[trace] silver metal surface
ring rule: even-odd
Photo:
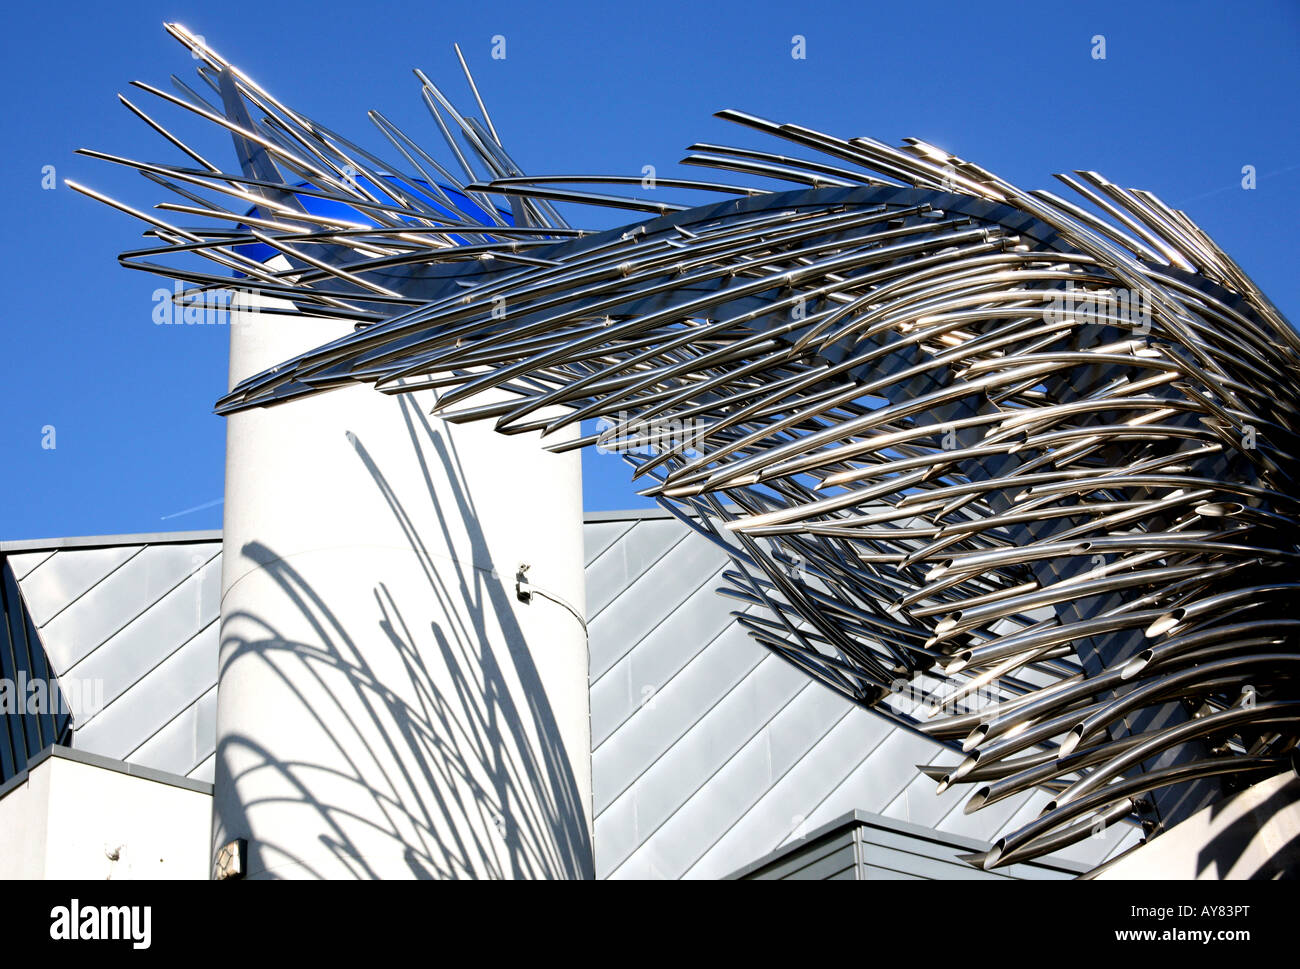
[[[1021,190],[973,164],[911,138],[900,148],[725,111],[718,115],[825,160],[706,146],[690,162],[782,181],[775,191],[669,180],[634,199],[553,186],[580,178],[528,179],[504,153],[491,122],[467,118],[421,73],[422,96],[454,159],[444,168],[387,120],[374,121],[415,172],[391,165],[281,105],[188,31],[168,26],[201,62],[200,75],[222,106],[137,86],[228,131],[242,171],[223,173],[188,149],[186,165],[146,164],[94,153],[178,193],[209,221],[184,227],[81,189],[145,221],[157,245],[121,256],[124,265],[181,279],[197,303],[242,272],[241,287],[292,301],[292,313],[354,319],[357,331],[246,380],[217,403],[223,415],[364,382],[388,394],[435,386],[447,420],[491,420],[502,433],[552,432],[600,416],[606,425],[583,443],[633,442],[627,457],[644,492],[731,551],[731,593],[753,608],[737,621],[753,638],[833,691],[973,758],[945,783],[1003,778],[998,794],[1037,787],[1054,795],[1053,806],[979,861],[1010,865],[1135,814],[1153,834],[1243,784],[1283,769],[1298,736],[1292,628],[1239,643],[1243,663],[1161,690],[1170,664],[1152,659],[1168,641],[1241,622],[1284,620],[1295,592],[1300,338],[1256,286],[1186,215],[1086,171],[1062,179],[1081,201]],[[576,235],[550,202],[663,213],[620,229]],[[1136,688],[1141,705],[1102,725],[1088,719]],[[1090,735],[1087,759],[1059,746],[1081,723]],[[718,193],[702,206],[668,198],[673,187]],[[343,204],[354,218],[313,211],[319,199]],[[480,394],[491,389],[510,399],[484,406]],[[1215,662],[1235,656],[1229,635]],[[900,702],[921,688],[926,702]]]
[[[51,541],[38,551],[6,555],[11,560],[30,554],[37,563],[17,580],[53,673],[63,688],[93,698],[74,713],[71,726],[77,749],[209,781],[215,740],[212,718],[217,666],[217,625],[221,543],[219,533],[199,532]]]

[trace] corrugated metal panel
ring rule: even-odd
[[[165,763],[138,757],[137,751],[146,745],[182,712],[215,686],[218,639],[218,624],[213,621],[124,690],[98,714],[76,730],[74,737],[75,746],[101,753],[108,750],[124,752],[112,756],[187,775],[208,754],[211,744],[187,757]]]
[[[149,613],[162,601],[169,603],[167,618],[173,618],[175,608],[171,594],[219,553],[219,546],[145,546],[118,567],[111,569],[82,594],[57,611],[49,621],[38,626],[53,661],[60,671],[71,668],[114,638],[115,634],[142,619],[150,621]],[[78,550],[59,553],[28,576],[23,585],[35,583],[46,569],[55,568],[64,557],[86,554]],[[197,595],[185,603],[191,613],[203,612],[203,606]],[[162,645],[176,647],[175,639]]]
[[[999,872],[983,872],[961,861],[957,856],[966,850],[960,845],[914,837],[881,827],[864,825],[858,828],[863,863],[901,873],[932,880],[1009,880],[1009,875]]]
[[[593,522],[584,524],[584,564],[589,565],[602,553],[635,525],[635,521],[612,521],[608,522]]]
[[[1003,881],[1018,879],[1065,879],[1074,877],[1074,871],[1040,862],[1012,865],[1008,871],[987,872],[973,868],[960,860],[963,854],[987,848],[987,844],[957,835],[944,833],[863,811],[852,811],[818,828],[784,848],[768,854],[733,873],[731,877],[749,880],[836,880],[850,878],[866,880],[970,880]]]
[[[6,559],[15,575],[16,579],[21,580],[30,572],[55,553],[51,550],[38,550],[40,551],[14,553],[7,555]]]
[[[207,757],[197,768],[188,775],[193,779],[213,783],[215,771],[215,752]]]
[[[618,540],[594,558],[586,567],[586,588],[588,619],[598,618],[608,604],[623,593],[673,547],[686,539],[686,531],[678,522],[660,519],[640,522],[623,534]]]
[[[63,554],[54,553],[47,557],[33,573],[23,575],[23,593],[37,626],[44,627],[56,616],[126,561],[141,551],[141,547],[128,546],[77,550]]]
[[[52,670],[29,611],[20,593],[15,570],[5,556],[0,555],[0,784],[26,769],[30,760],[51,744],[67,742],[70,728],[70,711],[57,678]]]
[[[739,604],[716,594],[717,574],[729,561],[711,542],[671,520],[638,521],[616,535],[608,520],[589,535],[587,570],[591,619],[593,762],[597,873],[602,878],[720,878],[811,830],[856,809],[988,842],[1035,816],[1046,796],[1015,797],[968,816],[961,809],[968,792],[958,788],[941,795],[915,765],[936,761],[954,764],[958,756],[865,710],[854,708],[756,644],[728,616]],[[1067,850],[1061,856],[1090,866],[1135,842],[1139,833],[1125,824]],[[1018,870],[1020,877],[1048,877],[1046,868]]]
[[[186,540],[185,536],[140,536],[138,542],[58,543],[55,548],[7,553],[24,569],[18,583],[54,672],[66,689],[73,687],[96,702],[74,718],[72,743],[76,748],[185,775],[194,774],[213,750],[221,542],[205,532],[202,539]]]
[[[862,870],[862,878],[869,880],[924,880],[923,876],[907,874],[873,865],[865,865]]]
[[[852,878],[857,867],[856,842],[855,831],[845,830],[802,850],[792,852],[784,859],[763,868],[748,877],[754,880],[835,880],[847,873]]]
[[[714,593],[727,556],[678,522],[652,515],[598,516],[585,526],[590,641],[596,862],[600,877],[718,878],[854,809],[987,841],[1033,817],[1045,796],[1011,799],[968,817],[960,809],[966,793],[957,789],[940,796],[915,764],[956,762],[957,757],[865,710],[852,707],[752,641],[729,616],[742,605]],[[212,778],[220,559],[219,536],[135,536],[133,542],[28,543],[5,550],[31,612],[42,617],[39,631],[57,675],[99,680],[104,686],[104,709],[77,724],[74,746],[199,779]],[[1074,846],[1062,856],[1090,865],[1138,839],[1136,829],[1122,829],[1106,838]]]
[[[213,756],[215,743],[216,687],[214,684],[196,700],[187,706],[136,749],[127,759],[136,763],[179,774],[175,766],[201,764]],[[188,770],[189,776],[198,778],[198,772],[196,768]],[[212,780],[210,776],[198,779]]]

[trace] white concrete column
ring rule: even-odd
[[[453,426],[431,416],[432,392],[394,398],[360,385],[228,417],[213,852],[235,838],[248,839],[248,878],[583,877],[593,876],[588,659],[585,630],[579,457],[544,452],[536,435],[501,436],[485,425]],[[240,311],[232,313],[230,384],[352,330],[350,324]],[[524,564],[534,593],[525,603],[516,594],[516,571]]]

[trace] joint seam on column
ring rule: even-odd
[[[287,562],[309,554],[356,548],[379,549],[411,555],[417,559],[439,559],[486,574],[503,581],[503,571],[495,565],[483,565],[471,560],[467,562],[455,557],[438,553],[422,552],[407,546],[403,547],[386,545],[342,546],[331,545],[297,551],[286,556],[279,555],[265,561],[260,561],[237,578],[221,595],[220,606],[223,611],[227,596],[240,584],[255,573],[279,562]],[[532,586],[532,590],[556,602],[571,612],[579,621],[586,633],[586,622],[577,609],[561,597],[537,586]],[[227,552],[223,549],[223,558]]]

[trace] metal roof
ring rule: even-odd
[[[1001,871],[976,870],[962,860],[962,854],[986,852],[991,845],[976,839],[932,829],[855,809],[732,873],[729,878],[752,880],[925,880],[958,878],[972,880],[1069,879],[1084,873],[1087,867],[1063,860],[1019,862]]]
[[[1048,797],[1038,793],[1006,800],[968,816],[961,810],[966,794],[957,787],[937,796],[935,782],[918,772],[919,763],[956,764],[961,757],[830,692],[753,641],[729,615],[740,603],[714,594],[729,558],[712,543],[673,520],[631,513],[586,524],[588,622],[590,652],[597,876],[616,878],[721,878],[762,854],[798,840],[811,830],[854,809],[987,843],[1036,816]],[[1090,867],[1140,837],[1135,827],[1121,826],[1067,849],[1061,856]]]
[[[74,718],[73,745],[78,749],[204,781],[212,780],[214,746],[221,544],[219,531],[110,536],[15,543],[0,547],[14,573],[53,672],[65,691],[92,692],[101,704]]]
[[[714,593],[728,559],[723,551],[664,512],[653,510],[588,514],[584,527],[590,655],[596,863],[600,878],[714,878],[727,876],[764,854],[796,843],[809,832],[856,809],[946,836],[988,841],[1036,816],[1046,796],[1019,797],[966,816],[957,788],[940,795],[916,765],[955,762],[959,757],[825,689],[750,639],[729,613],[742,604]],[[199,781],[211,781],[213,767],[221,547],[219,532],[206,531],[0,543],[59,681],[98,678],[104,682],[104,709],[74,725],[75,748]],[[1088,867],[1137,841],[1137,829],[1120,827],[1068,849],[1062,857]]]

